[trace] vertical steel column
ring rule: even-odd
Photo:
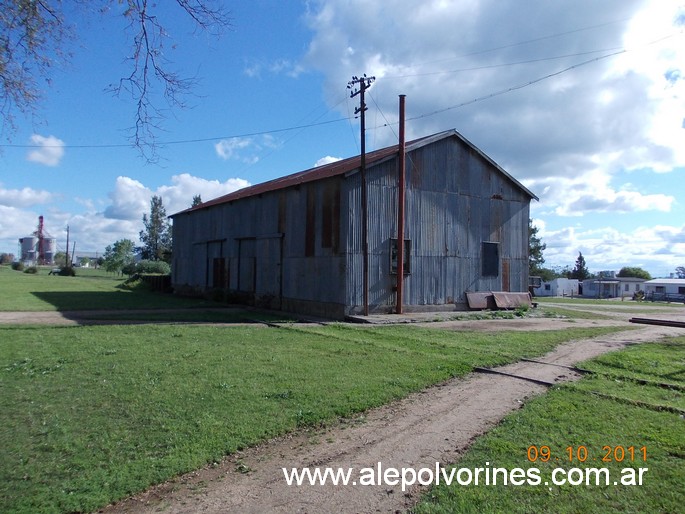
[[[404,269],[404,253],[405,197],[406,168],[405,155],[405,101],[406,95],[399,95],[399,152],[398,203],[397,240],[397,276],[396,299],[396,314],[402,314],[403,310],[403,291]]]

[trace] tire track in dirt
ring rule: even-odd
[[[505,416],[525,403],[529,397],[545,393],[546,387],[523,380],[504,376],[474,373],[464,378],[455,379],[411,395],[404,399],[368,412],[362,417],[342,421],[328,429],[303,431],[277,439],[228,457],[216,466],[204,468],[155,487],[145,492],[103,509],[103,513],[152,513],[301,512],[396,512],[412,508],[422,489],[416,486],[403,493],[400,486],[341,486],[325,485],[287,486],[281,468],[324,467],[361,469],[382,462],[383,468],[424,467],[435,469],[436,462],[446,465],[457,461],[474,440],[496,425]],[[637,329],[565,343],[537,360],[567,366],[628,345],[683,334],[683,330],[668,327],[644,326]],[[577,380],[580,376],[571,370],[560,367],[522,361],[496,369],[506,372],[553,382]]]

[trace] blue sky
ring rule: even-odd
[[[157,135],[159,162],[149,163],[127,144],[135,108],[130,99],[113,96],[104,89],[130,72],[125,60],[130,48],[123,21],[114,15],[72,16],[78,37],[69,66],[56,67],[36,113],[29,118],[18,117],[15,132],[3,128],[0,152],[0,252],[17,253],[18,239],[35,231],[38,215],[44,215],[46,228],[64,250],[67,224],[78,251],[99,251],[120,238],[137,239],[152,195],[161,195],[169,215],[188,207],[197,193],[207,200],[239,188],[312,167],[319,162],[359,154],[359,126],[353,115],[358,99],[350,99],[346,85],[353,75],[376,76],[367,101],[367,150],[396,144],[398,94],[407,94],[408,138],[420,137],[454,127],[540,197],[531,213],[546,245],[547,266],[572,266],[580,250],[592,271],[640,265],[656,276],[664,276],[685,263],[685,6],[679,0],[532,1],[496,0],[414,1],[314,0],[306,2],[257,0],[248,2],[225,2],[232,15],[232,28],[220,38],[196,32],[172,2],[161,2],[157,13],[170,34],[164,50],[175,71],[199,81],[186,109],[170,111]]]

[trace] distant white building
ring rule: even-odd
[[[589,279],[583,281],[581,294],[585,297],[592,298],[621,298],[626,297],[631,298],[637,291],[644,291],[643,286],[645,279],[634,277],[619,277],[615,276],[615,272],[601,272],[597,278]]]
[[[539,287],[534,288],[534,292],[536,296],[544,297],[547,296],[578,296],[579,292],[579,281],[576,279],[560,278],[556,278],[550,281],[543,281]]]
[[[643,286],[645,293],[647,299],[661,301],[661,300],[670,301],[685,301],[685,279],[654,279],[644,282]]]

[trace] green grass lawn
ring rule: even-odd
[[[623,302],[619,299],[605,299],[554,297],[537,297],[533,300],[542,305],[546,303],[564,304],[585,306],[589,305],[615,307],[623,306],[627,308],[652,307],[659,307],[677,309],[684,309],[685,307],[682,303],[669,302],[633,301],[627,297]]]
[[[48,276],[49,269],[41,268],[38,274],[28,274],[12,270],[9,266],[0,266],[0,311],[51,311],[114,309],[155,309],[218,306],[218,304],[201,300],[176,297],[169,294],[153,293],[142,289],[130,290],[121,288],[124,279],[100,270],[91,270],[77,267],[77,277]]]
[[[612,319],[611,317],[599,313],[595,311],[591,312],[584,310],[578,310],[549,306],[543,304],[538,306],[538,311],[542,313],[542,317],[559,318],[568,318],[569,320],[578,319],[592,319],[603,320]]]
[[[681,337],[670,342],[638,345],[619,352],[607,354],[579,366],[598,372],[576,383],[556,387],[547,395],[534,399],[521,410],[509,416],[496,428],[478,440],[456,467],[460,468],[499,467],[509,469],[538,467],[544,480],[550,480],[553,468],[607,467],[610,471],[611,485],[552,485],[440,486],[432,489],[415,509],[416,513],[487,512],[540,512],[581,513],[590,512],[669,513],[682,512],[685,502],[685,421],[680,413],[685,411],[685,338]],[[648,468],[641,485],[625,486],[613,484],[623,468]],[[527,457],[530,446],[549,448],[550,460],[530,463]],[[580,462],[577,457],[580,446],[587,448],[587,460]],[[568,446],[575,460],[569,461]],[[658,386],[665,383],[672,384],[672,388]],[[644,462],[643,447],[648,459]],[[624,454],[623,461],[615,461]]]
[[[371,408],[471,370],[475,366],[491,366],[545,353],[564,340],[605,333],[611,329],[571,329],[561,332],[479,334],[402,326],[366,327],[343,325],[273,328],[254,326],[223,327],[176,325],[105,326],[101,327],[0,327],[0,512],[57,512],[90,511],[183,472],[194,470],[241,448],[300,427],[316,425]]]

